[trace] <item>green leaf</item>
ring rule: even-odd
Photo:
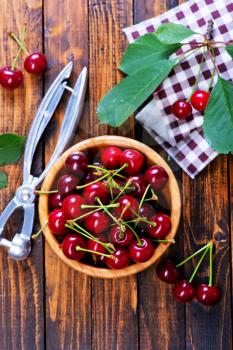
[[[157,65],[159,60],[160,61],[167,59],[171,54],[175,52],[180,48],[180,44],[176,44],[168,45],[160,42],[157,37],[153,34],[146,34],[141,37],[127,47],[120,66],[120,70],[127,74],[133,74],[138,71],[144,69],[152,64]]]
[[[8,183],[8,179],[6,174],[2,172],[0,172],[0,189],[4,188],[6,187]]]
[[[227,154],[225,153],[233,152],[233,84],[219,77],[217,83],[214,88],[212,92],[207,106],[205,111],[204,120],[204,131],[205,137],[209,143],[211,147],[220,153]]]
[[[155,33],[156,36],[162,43],[167,44],[174,44],[179,43],[185,39],[193,35],[198,33],[193,32],[193,31],[185,26],[179,24],[171,23],[168,23],[160,25]]]
[[[1,134],[0,137],[0,166],[4,165],[14,163],[18,161],[22,154],[24,149],[25,137],[14,134]]]
[[[226,48],[226,50],[231,57],[232,59],[233,57],[233,45],[228,45],[224,48]]]
[[[130,75],[123,80],[110,91],[100,102],[97,108],[97,114],[101,123],[105,123],[115,127],[120,125],[149,97],[157,87],[168,75],[171,71],[173,67],[177,64],[178,60],[169,60],[157,62],[156,65],[151,66]]]

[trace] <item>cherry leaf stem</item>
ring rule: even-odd
[[[32,235],[32,239],[35,240],[38,238],[43,231],[43,230],[48,224],[48,220],[39,230],[38,232]]]
[[[211,242],[209,249],[209,286],[212,286],[213,276],[213,242]]]
[[[176,265],[176,267],[179,267],[183,265],[194,257],[202,252],[210,246],[211,242],[211,241],[209,242],[204,246],[190,256],[183,260],[183,261]]]
[[[136,232],[129,224],[125,223],[123,224],[130,229],[132,231],[136,238],[139,246],[142,246],[142,242],[139,236]]]
[[[78,251],[82,251],[87,252],[93,254],[99,255],[109,258],[113,258],[112,255],[110,255],[103,253],[87,249],[85,249],[79,246],[77,246],[76,249]]]
[[[193,280],[203,260],[210,248],[210,244],[209,246],[207,246],[199,261],[196,266],[194,270],[192,275],[191,276],[189,280],[189,283],[192,283]]]
[[[147,194],[150,187],[150,184],[148,184],[144,192],[140,202],[139,205],[139,210],[140,210],[143,203]]]
[[[198,46],[199,47],[192,48],[186,51],[183,55],[179,56],[178,55],[178,60],[177,64],[179,64],[183,62],[185,60],[197,50],[198,50],[202,47],[206,45],[203,41],[203,44]]]

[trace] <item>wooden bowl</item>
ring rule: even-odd
[[[64,163],[68,155],[75,152],[89,150],[93,148],[99,148],[113,145],[125,148],[132,148],[137,150],[144,154],[146,160],[149,165],[160,165],[166,170],[169,176],[169,180],[163,192],[166,199],[170,205],[171,211],[171,218],[172,228],[167,238],[174,238],[177,230],[180,218],[181,206],[180,193],[177,182],[172,171],[165,161],[154,151],[147,146],[135,140],[119,136],[101,136],[99,137],[91,138],[81,142],[68,149],[66,152],[61,155],[46,177],[42,185],[42,191],[48,191],[54,188],[56,178],[63,168],[64,167]],[[74,269],[94,277],[107,278],[116,278],[128,276],[144,270],[154,263],[163,255],[170,245],[169,243],[161,243],[157,246],[153,255],[149,260],[143,263],[136,263],[131,265],[124,269],[116,270],[91,266],[77,261],[68,259],[63,253],[56,238],[52,233],[46,224],[49,214],[48,199],[48,195],[41,195],[39,201],[39,214],[41,227],[45,226],[43,230],[45,237],[53,251],[68,265]]]

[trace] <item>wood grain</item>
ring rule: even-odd
[[[33,253],[28,260],[21,262],[15,262],[7,258],[7,252],[1,248],[0,263],[0,317],[1,349],[5,350],[32,349],[43,349],[44,345],[43,284],[43,254],[42,241],[40,238],[34,245]],[[18,1],[5,1],[1,2],[0,20],[0,49],[1,65],[10,65],[13,57],[15,56],[18,49],[16,44],[6,35],[10,30],[20,34],[22,27],[26,22],[29,34],[26,41],[27,50],[41,50],[42,44],[41,30],[42,26],[42,0],[20,0]],[[25,73],[25,81],[23,86],[14,91],[8,91],[1,88],[0,93],[1,106],[0,111],[0,132],[12,132],[27,135],[30,125],[35,113],[42,94],[42,83],[40,77],[36,78]],[[22,172],[21,170],[22,160],[19,164],[7,166],[4,170],[9,174],[9,185],[6,189],[1,191],[0,195],[1,211],[14,194],[16,187],[20,185],[22,180]],[[10,222],[5,233],[7,237],[12,237],[16,232],[20,232],[20,224],[22,217],[21,213],[16,213]],[[41,151],[37,155],[37,165],[34,171],[39,173],[41,170],[42,162]],[[22,57],[19,64],[19,67],[22,63]],[[35,230],[39,227],[35,224]]]
[[[46,348],[51,350],[90,349],[91,345],[91,279],[84,275],[76,272],[64,265],[61,260],[56,257],[46,243],[45,248],[45,272],[46,294]],[[45,0],[44,3],[44,22],[45,44],[45,52],[49,60],[49,69],[46,75],[46,89],[64,65],[70,60],[74,61],[73,77],[72,82],[76,79],[78,74],[83,66],[87,64],[88,54],[88,15],[87,2],[84,0],[80,0],[75,4],[70,0],[53,2]],[[67,99],[64,99],[50,127],[49,134],[53,133],[53,137],[49,140],[46,136],[46,162],[51,157],[51,151],[55,145],[59,126],[63,117]],[[80,126],[88,130],[88,122],[87,115],[84,114],[85,119]]]

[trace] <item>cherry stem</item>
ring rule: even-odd
[[[153,241],[160,243],[168,243],[175,244],[175,239],[150,239]]]
[[[137,220],[132,220],[132,222],[138,221],[142,221],[149,224],[150,225],[154,227],[156,227],[157,223],[156,225],[156,222],[153,222],[148,220],[142,216],[141,216],[131,208],[129,208],[133,214],[137,216],[138,220],[136,219]]]
[[[23,27],[22,32],[22,40],[20,44],[20,46],[18,50],[17,54],[12,63],[11,68],[14,70],[18,61],[20,55],[22,50],[23,50],[23,45],[25,40],[26,34],[26,27]],[[15,34],[13,33],[11,33],[11,37],[15,36]]]
[[[23,50],[28,57],[29,53],[24,46],[24,35],[26,35],[26,27],[23,27],[22,34],[23,32],[22,36],[22,40],[21,40],[17,37],[15,33],[11,32],[13,33],[10,33],[10,35],[16,42],[19,46],[19,48],[22,52]]]
[[[78,251],[82,251],[94,254],[103,256],[109,258],[113,258],[113,256],[111,255],[107,255],[109,254],[102,253],[95,251],[83,248],[79,246],[77,246],[76,249]]]
[[[48,224],[48,220],[40,229],[38,232],[32,235],[32,239],[35,240],[36,240],[43,231],[43,230]]]
[[[208,245],[205,250],[198,263],[196,266],[195,270],[194,270],[192,275],[191,276],[189,280],[189,283],[192,283],[193,280],[203,260],[210,248],[210,245]]]
[[[105,174],[99,178],[98,178],[95,180],[86,184],[80,186],[76,186],[76,189],[82,189],[93,184],[95,184],[95,183],[100,181],[104,179],[110,175],[107,173]]]
[[[204,246],[190,256],[183,260],[183,261],[176,265],[176,267],[179,267],[183,265],[194,257],[202,252],[208,247],[209,247],[212,241],[209,242]]]
[[[119,193],[115,198],[113,201],[113,203],[126,191],[131,183],[131,182],[132,181],[128,180],[123,188],[122,187]]]
[[[125,223],[123,224],[130,229],[132,231],[136,238],[138,243],[138,246],[142,246],[143,244],[139,236],[136,232],[129,224]]]
[[[206,45],[205,43],[201,43],[203,44],[198,46],[199,47],[193,48],[192,48],[187,51],[180,57],[179,58],[178,62],[176,63],[179,64],[185,60],[197,50],[202,47]]]
[[[98,208],[102,209],[102,206],[100,205],[88,205],[82,204],[81,207],[81,209],[92,208]],[[114,203],[107,205],[104,207],[111,208],[115,208],[120,206],[120,204],[118,203]]]
[[[139,205],[139,210],[140,210],[143,203],[147,194],[150,187],[150,185],[149,183],[145,190],[142,197],[140,202]]]
[[[190,95],[188,99],[187,98],[187,102],[189,102],[198,84],[200,77],[200,76],[202,69],[204,61],[205,53],[205,48],[204,46],[203,50],[201,62],[199,66],[199,70],[194,84]]]
[[[213,49],[212,47],[209,51],[208,49],[208,54],[213,63],[213,64],[215,68],[215,70],[220,77],[220,73],[216,64],[216,61],[214,51],[213,53]]]
[[[213,242],[211,242],[209,249],[209,286],[212,286],[213,274]]]
[[[214,49],[213,48],[209,49],[211,50],[213,57],[213,61],[214,59],[213,64],[214,65],[213,70],[211,75],[211,79],[207,90],[208,93],[213,83],[214,77],[215,77],[216,67],[216,57],[214,53]]]
[[[114,173],[116,170],[109,170],[105,168],[94,165],[90,165],[92,164],[89,165],[86,167],[93,168],[100,171],[100,172],[104,172],[110,174]],[[125,179],[126,177],[120,174],[116,173],[115,175],[116,175]],[[119,172],[121,170],[122,170],[120,167],[120,170],[118,168]],[[125,163],[124,166],[125,168]]]
[[[101,208],[102,209],[104,210],[106,214],[110,216],[115,223],[120,227],[121,227],[121,225],[119,221],[110,213],[106,207],[107,206],[104,206],[99,198],[97,197],[96,199],[99,204],[100,204]]]
[[[72,223],[84,218],[85,217],[94,213],[103,209],[100,207],[98,207],[98,208],[82,215],[72,220],[67,220]]]
[[[44,191],[39,190],[35,190],[35,192],[33,193],[40,195],[47,195],[55,193],[58,193],[58,190]]]

